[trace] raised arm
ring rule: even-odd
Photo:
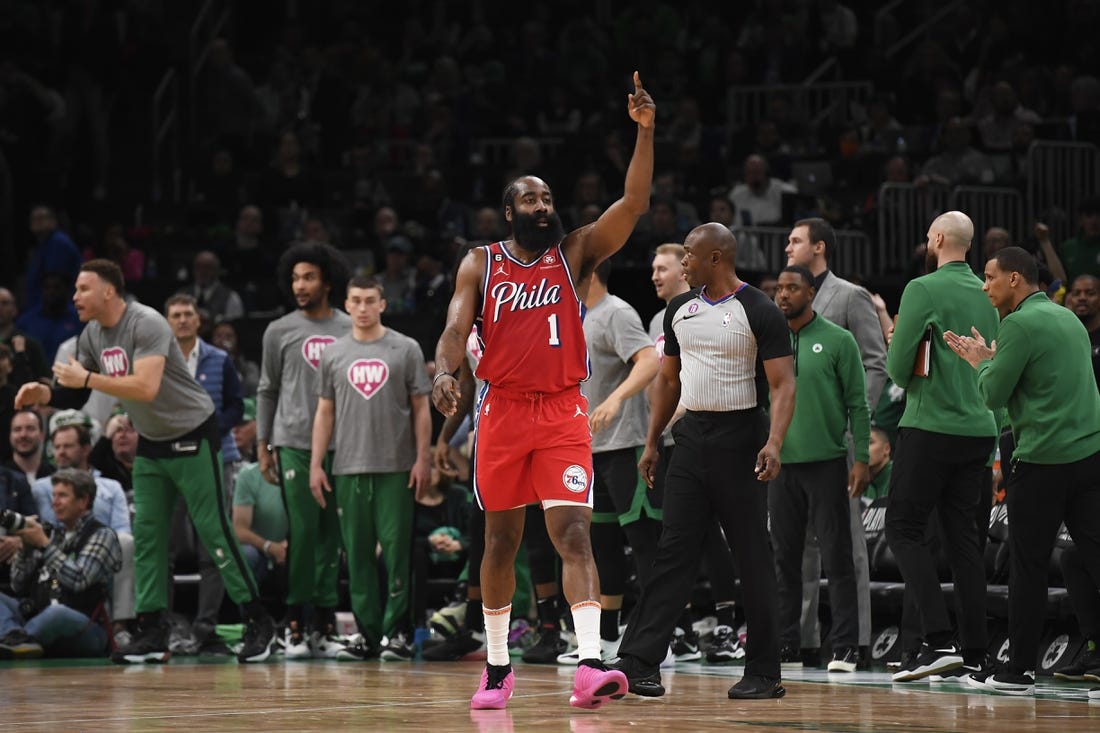
[[[456,412],[460,395],[456,374],[465,357],[465,344],[472,328],[481,299],[481,281],[484,275],[486,252],[481,248],[476,248],[467,253],[460,266],[456,277],[455,291],[449,304],[446,323],[438,341],[435,358],[436,372],[433,378],[432,401],[438,411],[446,417]]]
[[[628,114],[638,125],[635,149],[626,174],[623,196],[615,202],[592,224],[572,232],[564,241],[564,246],[571,263],[581,265],[573,270],[577,282],[583,282],[599,263],[621,249],[631,234],[639,217],[648,210],[653,175],[655,103],[642,86],[639,74],[634,71],[634,93],[628,95]]]

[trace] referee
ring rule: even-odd
[[[222,481],[221,445],[214,403],[189,372],[167,321],[153,308],[123,300],[124,278],[117,264],[100,258],[82,264],[73,298],[80,320],[88,324],[78,340],[74,359],[54,365],[55,388],[34,381],[23,385],[16,397],[17,407],[49,403],[62,408],[83,405],[91,388],[115,397],[129,416],[140,437],[133,469],[135,513],[134,532],[136,609],[139,615],[137,632],[130,644],[119,648],[111,658],[118,663],[166,662],[169,657],[168,628],[162,615],[167,606],[169,529],[177,497],[182,495],[200,539],[218,567],[230,598],[245,609],[247,624],[238,658],[242,663],[266,660],[275,634],[274,623],[259,601],[256,585],[230,523]]]
[[[977,386],[985,405],[992,409],[1006,408],[1016,441],[1007,493],[1009,520],[1009,660],[1004,669],[972,673],[966,681],[974,687],[1004,694],[1033,695],[1034,673],[1042,628],[1049,561],[1060,525],[1064,522],[1092,579],[1100,579],[1100,396],[1095,388],[1089,335],[1079,319],[1069,310],[1050,301],[1038,287],[1038,271],[1034,257],[1017,246],[998,250],[985,267],[985,291],[1002,318],[990,348],[977,330],[972,337],[949,332],[943,335],[951,349],[977,370]]]
[[[727,692],[730,699],[764,699],[784,696],[780,678],[775,567],[767,526],[767,491],[760,483],[774,479],[780,470],[780,451],[794,408],[795,381],[788,330],[783,315],[763,293],[741,281],[735,271],[736,240],[726,226],[710,222],[694,229],[685,239],[684,271],[692,290],[671,300],[665,314],[665,357],[653,390],[652,410],[640,469],[651,486],[662,432],[681,400],[687,413],[672,429],[677,446],[667,471],[663,529],[649,583],[643,591],[620,647],[620,668],[627,674],[630,692],[645,696],[663,696],[659,668],[677,619],[689,596],[711,516],[717,516],[740,566],[748,633],[745,676]],[[771,424],[764,409],[771,386]]]

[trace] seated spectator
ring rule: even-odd
[[[27,309],[17,320],[17,326],[40,343],[47,361],[53,363],[58,347],[65,341],[79,334],[83,328],[72,301],[73,287],[71,281],[67,281],[66,276],[59,273],[47,273],[42,279],[41,288],[42,298],[40,303]]]
[[[43,447],[44,443],[44,426],[41,416],[32,409],[22,409],[15,412],[12,418],[9,433],[9,441],[12,453],[12,459],[5,463],[5,467],[23,474],[30,485],[39,478],[48,476],[53,472],[53,468],[45,458]]]
[[[11,348],[17,361],[21,358],[18,354],[24,354],[28,365],[30,379],[53,377],[49,368],[49,362],[46,361],[41,344],[16,326],[19,311],[17,302],[12,292],[6,288],[0,287],[0,343]],[[15,383],[20,384],[25,383],[17,377]],[[19,363],[13,363],[17,372]]]
[[[115,574],[111,590],[111,618],[119,632],[135,617],[134,572],[134,546],[129,503],[121,484],[105,476],[88,462],[91,451],[91,419],[74,409],[57,412],[51,422],[53,431],[50,437],[53,449],[54,462],[58,470],[71,469],[90,473],[94,480],[96,487],[93,515],[100,523],[114,530],[118,538],[121,554],[121,565]],[[58,520],[53,507],[52,477],[38,479],[31,488],[37,508],[38,519],[43,523],[57,524]]]
[[[868,102],[867,121],[860,129],[861,149],[866,152],[885,153],[894,152],[897,148],[897,142],[903,127],[893,115],[890,100],[884,96],[876,96]]]
[[[926,161],[914,183],[919,186],[926,186],[932,184],[949,187],[968,184],[992,184],[995,179],[994,167],[989,157],[970,146],[970,127],[959,118],[952,118],[945,127],[942,140],[942,151]]]
[[[209,321],[215,323],[225,320],[237,320],[245,315],[243,303],[239,294],[221,281],[221,263],[217,255],[209,251],[202,251],[195,255],[192,269],[193,283],[178,292],[194,297],[200,311],[209,316]]]
[[[251,462],[255,460],[256,454],[256,401],[254,397],[245,397],[244,402],[244,409],[241,423],[234,427],[232,432],[236,446],[243,462]]]
[[[889,484],[892,471],[891,446],[888,433],[881,427],[876,426],[871,428],[869,447],[869,460],[868,465],[871,479],[863,495],[866,504],[880,498],[886,496],[889,490]]]
[[[239,352],[239,341],[236,327],[228,321],[224,321],[214,326],[211,338],[213,345],[226,351],[229,355],[239,375],[242,390],[244,397],[255,397],[259,379],[259,365],[255,362],[247,359]]]
[[[67,468],[52,476],[53,492],[52,506],[60,525],[48,529],[31,518],[25,528],[15,533],[25,545],[16,555],[12,572],[12,585],[16,597],[0,594],[0,657],[33,658],[48,653],[67,656],[101,656],[108,650],[108,633],[101,623],[113,575],[121,566],[121,552],[118,539],[113,530],[99,522],[92,514],[97,486],[89,473]]]
[[[767,269],[767,261],[764,253],[760,246],[753,237],[742,235],[737,238],[737,265],[740,271],[760,272]],[[733,206],[727,197],[719,194],[710,198],[709,220],[721,223],[732,230],[738,229],[735,218],[735,212]],[[771,297],[774,298],[774,291]]]
[[[471,507],[469,492],[460,485],[451,482],[458,476],[445,474],[433,465],[429,487],[425,495],[417,500],[414,512],[413,547],[412,565],[415,588],[413,602],[414,622],[419,626],[424,624],[427,606],[427,586],[429,580],[438,578],[457,579],[465,565],[469,543],[468,530]],[[464,472],[468,474],[468,462],[452,460],[452,465],[461,465]]]
[[[232,519],[235,533],[256,582],[260,585],[279,566],[285,566],[287,549],[288,521],[280,487],[265,481],[256,463],[248,463],[238,473],[236,491],[233,498]]]
[[[409,314],[415,311],[416,269],[409,264],[414,250],[411,241],[403,235],[393,235],[386,244],[385,268],[378,276],[385,295],[387,315],[400,315]]]
[[[1078,207],[1078,230],[1074,237],[1064,240],[1058,250],[1058,254],[1068,279],[1071,280],[1082,274],[1091,274],[1100,276],[1100,196],[1092,196],[1081,201]]]
[[[303,208],[311,208],[323,202],[322,193],[325,189],[316,173],[304,162],[299,137],[293,131],[286,131],[280,136],[275,152],[275,159],[273,165],[259,182],[257,198],[260,205],[274,209]]]
[[[134,461],[137,453],[138,436],[128,416],[121,412],[114,415],[108,420],[103,436],[94,446],[89,459],[90,463],[101,471],[104,476],[118,481],[123,487],[128,498],[132,498],[133,486],[132,474]]]
[[[141,282],[145,276],[146,259],[143,250],[132,247],[124,236],[124,230],[122,224],[112,224],[104,231],[101,256],[116,262],[122,270],[126,282],[130,284]],[[96,253],[90,248],[86,248],[84,254],[86,260],[96,258]]]
[[[25,353],[21,352],[18,359],[12,349],[5,344],[0,343],[0,435],[9,434],[11,420],[15,412],[14,399],[21,385],[30,380]],[[0,441],[0,464],[11,460],[12,454],[10,442]],[[15,338],[19,344],[25,344],[25,337],[20,336]],[[22,365],[17,368],[17,361]]]
[[[81,253],[68,234],[60,229],[56,214],[50,206],[38,205],[32,209],[30,217],[30,230],[37,243],[26,271],[26,304],[28,308],[39,305],[42,299],[42,282],[47,273],[59,273],[63,275],[70,286],[74,284],[82,262]]]
[[[1023,125],[1035,125],[1041,122],[1039,115],[1033,111],[1025,108],[1019,102],[1015,89],[1005,80],[994,85],[990,94],[991,112],[979,120],[977,126],[983,147],[987,150],[1008,150],[1012,148],[1017,129]]]
[[[763,156],[753,154],[747,157],[743,167],[743,182],[734,186],[728,197],[735,208],[737,222],[743,226],[759,226],[779,223],[782,216],[782,194],[798,192],[795,186],[770,176],[768,162]]]
[[[36,513],[36,505],[29,485],[24,474],[0,466],[0,511],[9,510],[25,516],[30,516]],[[6,586],[9,573],[8,569],[10,562],[22,545],[21,540],[15,536],[6,534],[0,537],[0,585]]]

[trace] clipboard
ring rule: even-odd
[[[919,342],[915,360],[913,366],[912,375],[922,377],[929,377],[931,369],[931,360],[933,333],[933,327],[929,325]]]

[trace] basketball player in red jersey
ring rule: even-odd
[[[628,113],[638,126],[635,149],[625,179],[624,194],[593,223],[564,235],[549,186],[537,176],[520,176],[506,187],[503,198],[504,217],[512,226],[512,239],[472,250],[461,263],[444,330],[438,342],[432,399],[443,415],[454,413],[459,395],[454,375],[464,357],[465,341],[475,321],[485,350],[476,375],[485,382],[476,419],[474,495],[486,512],[486,540],[481,575],[488,664],[470,706],[475,709],[504,709],[515,685],[507,648],[510,603],[515,587],[513,561],[522,536],[526,504],[542,502],[549,535],[563,561],[563,591],[572,609],[580,659],[569,704],[591,709],[627,693],[626,677],[619,671],[607,669],[600,661],[598,580],[590,543],[592,461],[586,402],[578,385],[589,373],[578,291],[600,263],[621,248],[648,207],[652,177],[655,104],[634,72],[634,92],[628,95]]]

